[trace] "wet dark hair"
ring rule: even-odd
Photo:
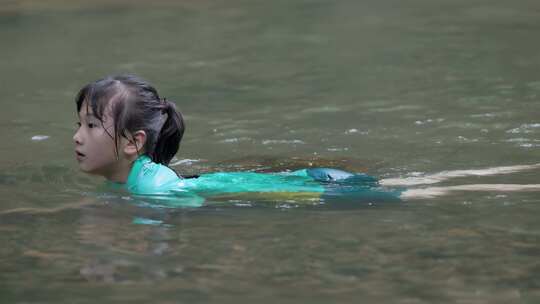
[[[78,113],[86,100],[86,106],[91,108],[94,116],[103,124],[105,111],[109,106],[111,110],[110,115],[114,122],[114,134],[107,133],[115,140],[115,146],[117,150],[120,136],[131,140],[127,134],[142,130],[146,132],[146,140],[143,151],[155,162],[167,165],[178,150],[185,128],[182,116],[173,102],[160,98],[156,89],[144,80],[134,75],[118,75],[116,76],[109,76],[86,85],[79,91],[75,100]]]

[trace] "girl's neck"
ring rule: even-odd
[[[106,179],[112,182],[119,183],[126,183],[131,170],[133,166],[134,160],[130,160],[124,159],[123,160],[119,160],[115,165],[113,169],[112,167],[109,173],[108,171],[104,176]]]

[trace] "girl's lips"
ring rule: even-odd
[[[82,160],[85,156],[86,155],[78,151],[75,151],[77,160]]]

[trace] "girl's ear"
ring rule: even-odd
[[[124,153],[129,156],[134,158],[138,157],[138,155],[144,153],[143,148],[145,144],[147,137],[146,132],[142,130],[140,130],[133,133],[132,134],[132,139],[128,141],[126,145],[124,147]]]

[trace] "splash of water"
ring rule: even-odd
[[[389,178],[380,180],[380,184],[384,186],[406,186],[425,185],[439,183],[454,178],[472,176],[490,176],[504,174],[508,174],[540,168],[540,163],[537,164],[525,165],[507,166],[495,167],[483,169],[462,170],[444,171],[430,175],[420,176],[416,176],[401,178]]]

